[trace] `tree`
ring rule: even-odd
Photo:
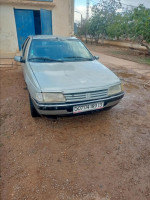
[[[122,39],[130,38],[131,40],[139,42],[141,45],[146,47],[147,48],[149,55],[150,53],[150,45],[149,47],[150,39],[150,9],[145,8],[143,5],[138,6],[138,7],[131,10],[126,9],[123,13],[121,8],[122,8],[121,4],[119,0],[101,0],[98,4],[94,5],[92,9],[92,17],[88,20],[84,20],[82,26],[80,26],[79,33],[85,37],[87,43],[87,38],[90,37],[92,43],[93,38],[98,45],[99,39],[101,39],[103,44],[103,42],[105,38],[117,39],[124,38]]]
[[[129,25],[133,27],[132,28],[129,32],[130,37],[134,40],[135,40],[141,44],[141,46],[145,46],[147,48],[149,55],[150,53],[150,47],[148,43],[150,43],[150,9],[146,9],[143,5],[141,5],[134,9],[130,17],[129,21]],[[128,29],[129,31],[129,28]]]
[[[86,43],[87,43],[87,39],[89,31],[89,23],[91,23],[87,20],[83,20],[82,23],[83,24],[80,24],[79,28],[78,26],[78,33],[77,33],[79,36],[84,35],[85,39],[86,39]]]
[[[118,1],[114,0],[102,0],[97,4],[93,6],[92,10],[93,14],[92,16],[93,26],[95,26],[95,38],[96,42],[100,37],[102,40],[102,44],[104,40],[104,38],[108,36],[108,28],[112,23],[113,25],[116,16],[117,10],[121,8],[121,4],[119,0]]]
[[[125,14],[119,13],[118,12],[114,18],[114,22],[107,27],[107,33],[109,38],[111,38],[119,40],[121,36],[121,38],[127,38],[129,33],[128,34],[129,21],[128,17],[129,18],[127,13]],[[130,28],[132,28],[131,26]]]
[[[99,19],[99,16],[97,15],[93,16],[92,16],[90,20],[89,32],[90,38],[94,39],[96,43],[97,45],[98,43],[98,42],[102,33],[101,28],[102,26],[103,28],[103,25]]]

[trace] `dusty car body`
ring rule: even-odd
[[[31,115],[35,117],[39,115],[55,115],[74,114],[107,108],[116,105],[124,95],[122,88],[120,79],[110,70],[98,61],[97,62],[98,57],[92,55],[88,49],[84,45],[81,41],[74,37],[67,38],[51,36],[29,36],[26,40],[22,47],[22,56],[15,56],[14,60],[22,63],[24,78],[29,92]],[[65,58],[64,54],[69,56]],[[35,52],[39,50],[40,53]],[[58,47],[57,51],[54,50]],[[38,54],[38,57],[34,55]]]

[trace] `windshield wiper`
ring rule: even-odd
[[[88,58],[77,56],[72,56],[68,57],[63,57],[66,58],[78,60],[79,59],[88,60],[92,60],[92,58]]]
[[[50,61],[59,62],[63,62],[63,60],[59,60],[45,57],[32,57],[34,58],[29,58],[29,61],[39,60],[46,61]]]

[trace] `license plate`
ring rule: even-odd
[[[102,102],[99,102],[95,103],[87,104],[75,106],[73,108],[73,112],[74,114],[77,113],[89,111],[95,110],[103,108],[104,103]]]

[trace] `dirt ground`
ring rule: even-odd
[[[93,44],[91,45],[89,41],[88,44],[85,43],[88,48],[94,51],[99,52],[104,54],[113,56],[114,57],[120,58],[131,61],[136,62],[142,64],[146,64],[150,65],[150,56],[146,50],[145,51],[141,50],[132,49],[130,48],[126,48],[114,46],[104,45],[99,45],[101,44],[97,45]]]
[[[92,53],[100,56],[100,60],[116,73],[122,80],[124,84],[125,96],[120,103],[110,111],[105,111],[79,116],[54,118],[44,117],[34,119],[30,117],[28,94],[24,81],[21,67],[16,65],[12,68],[0,68],[1,91],[0,96],[1,100],[0,104],[1,108],[1,140],[0,144],[1,154],[1,199],[4,200],[101,200],[146,200],[150,199],[150,87],[146,84],[150,79],[150,67],[146,65],[142,65],[129,61],[94,52]]]

